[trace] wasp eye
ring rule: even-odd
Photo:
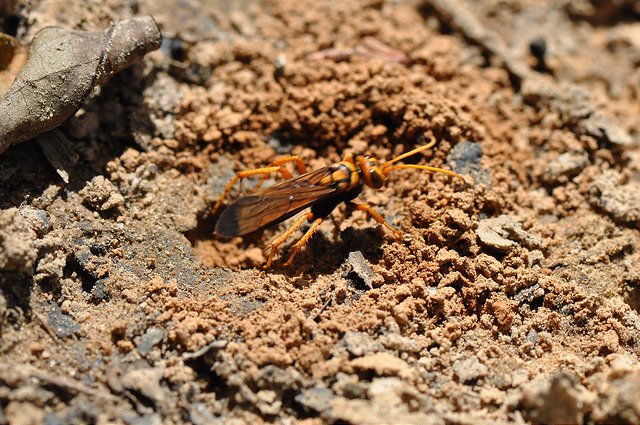
[[[380,168],[376,166],[371,170],[370,171],[371,183],[371,187],[375,189],[379,189],[380,188],[384,185],[385,179],[384,175],[380,169]]]

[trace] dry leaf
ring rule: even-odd
[[[130,65],[141,60],[145,54],[160,47],[161,38],[160,31],[153,18],[147,16],[124,20],[116,23],[104,32],[88,32],[51,27],[41,30],[35,37],[30,47],[27,61],[19,72],[5,96],[0,103],[0,154],[13,144],[28,140],[61,124],[75,113],[95,86],[103,83],[115,74]]]

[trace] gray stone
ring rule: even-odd
[[[336,397],[330,389],[322,387],[315,387],[307,390],[303,390],[300,394],[296,395],[295,400],[307,409],[320,413],[330,408],[332,400]]]
[[[356,286],[358,282],[362,282],[366,288],[373,289],[372,282],[377,275],[371,268],[369,264],[360,251],[355,251],[348,254],[348,258],[344,265],[346,277],[356,281]]]
[[[109,299],[109,294],[107,288],[107,284],[106,286],[107,279],[98,279],[92,287],[91,292],[92,298],[94,302],[99,302]]]
[[[47,319],[48,325],[59,338],[67,338],[77,334],[80,332],[80,325],[70,316],[62,312],[61,308],[56,304],[53,303],[44,305],[47,312]]]
[[[511,217],[503,215],[495,218],[486,219],[479,221],[476,234],[483,244],[492,248],[502,251],[508,251],[520,245],[530,248],[540,248],[544,242],[539,236],[533,235],[523,230],[521,224]]]
[[[464,175],[470,175],[473,179],[475,184],[483,184],[490,188],[492,181],[490,171],[480,165],[483,154],[482,146],[478,143],[465,141],[457,144],[452,148],[447,157],[447,162],[451,164],[455,172]]]
[[[145,333],[145,334],[141,336],[140,341],[137,345],[137,349],[140,354],[145,355],[151,351],[155,345],[159,344],[165,337],[165,331],[161,329],[157,328],[149,328]]]
[[[551,185],[556,184],[567,183],[569,179],[577,175],[588,165],[589,161],[588,155],[584,152],[567,152],[562,154],[557,158],[552,160],[547,164],[541,177],[543,182]]]

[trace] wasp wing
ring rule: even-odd
[[[337,188],[321,183],[323,179],[331,174],[330,168],[326,167],[282,182],[264,189],[259,190],[252,194],[240,197],[224,210],[217,223],[215,232],[218,236],[227,237],[239,236],[252,232],[268,225],[283,221],[315,203],[339,192]]]

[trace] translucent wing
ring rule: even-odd
[[[229,237],[247,234],[263,227],[285,220],[317,202],[342,192],[338,188],[322,183],[323,178],[331,175],[330,169],[326,167],[277,184],[237,199],[222,213],[217,223],[215,232],[218,236]]]

